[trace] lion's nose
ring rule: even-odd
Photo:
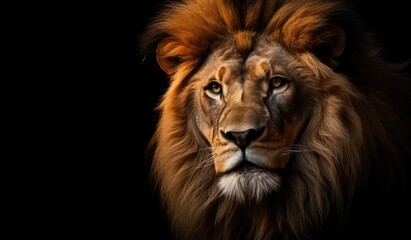
[[[258,131],[254,129],[249,129],[245,131],[230,131],[226,132],[220,131],[222,136],[229,141],[230,141],[237,145],[240,149],[244,151],[247,146],[253,141],[262,135],[264,128],[263,128],[259,130]]]

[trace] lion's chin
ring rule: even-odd
[[[257,168],[252,169],[240,170],[228,173],[221,176],[218,183],[221,193],[226,197],[240,202],[244,202],[246,200],[253,200],[260,201],[268,195],[276,191],[280,188],[281,182],[281,176],[275,172]]]

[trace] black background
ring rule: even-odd
[[[87,236],[110,236],[119,239],[168,239],[166,223],[158,207],[158,200],[152,194],[148,179],[148,169],[149,163],[145,156],[147,144],[154,130],[157,118],[154,108],[167,85],[166,75],[161,71],[153,58],[143,58],[137,55],[137,39],[158,9],[163,1],[136,1],[122,5],[113,6],[108,3],[102,8],[91,8],[91,20],[84,34],[93,34],[92,42],[86,42],[92,58],[87,60],[91,65],[83,64],[82,67],[91,70],[87,77],[87,81],[80,93],[85,99],[79,105],[81,133],[77,138],[79,143],[74,146],[82,150],[82,159],[75,173],[83,177],[79,189],[74,189],[75,195],[71,197],[72,207],[64,213],[75,218],[67,224],[67,232],[77,235],[77,230],[86,231]],[[385,57],[394,62],[401,62],[411,58],[409,28],[410,18],[405,1],[382,1],[362,0],[355,3],[367,24],[377,33],[377,37],[382,40],[386,48]]]

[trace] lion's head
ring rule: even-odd
[[[379,58],[374,47],[357,24],[349,7],[339,2],[325,1],[258,1],[189,0],[169,4],[148,29],[143,39],[148,49],[155,44],[157,60],[162,69],[170,76],[170,84],[159,105],[160,117],[157,130],[152,140],[153,154],[152,172],[175,234],[182,239],[301,239],[319,234],[342,233],[350,222],[362,208],[382,195],[384,200],[394,192],[393,187],[403,183],[403,158],[409,159],[407,126],[409,119],[403,107],[410,103],[408,96],[409,78],[401,75],[396,69]]]

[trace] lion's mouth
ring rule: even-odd
[[[239,171],[247,171],[255,169],[260,169],[262,168],[253,163],[247,160],[243,160],[239,165],[234,168],[234,170]]]
[[[258,172],[265,172],[270,171],[266,168],[264,168],[253,163],[247,160],[242,160],[237,166],[226,172],[223,174],[229,174],[235,172],[239,173]]]
[[[270,173],[279,176],[283,176],[285,171],[285,169],[279,168],[272,169],[255,164],[247,160],[242,160],[238,165],[228,171],[221,173],[221,175],[228,175],[234,173],[240,174],[241,175],[245,175],[263,173]]]
[[[259,166],[247,160],[242,160],[240,163],[229,171],[222,173],[219,179],[218,184],[222,194],[228,197],[234,198],[240,201],[244,201],[246,199],[254,199],[259,201],[268,195],[279,190],[281,186],[282,176],[275,170]]]

